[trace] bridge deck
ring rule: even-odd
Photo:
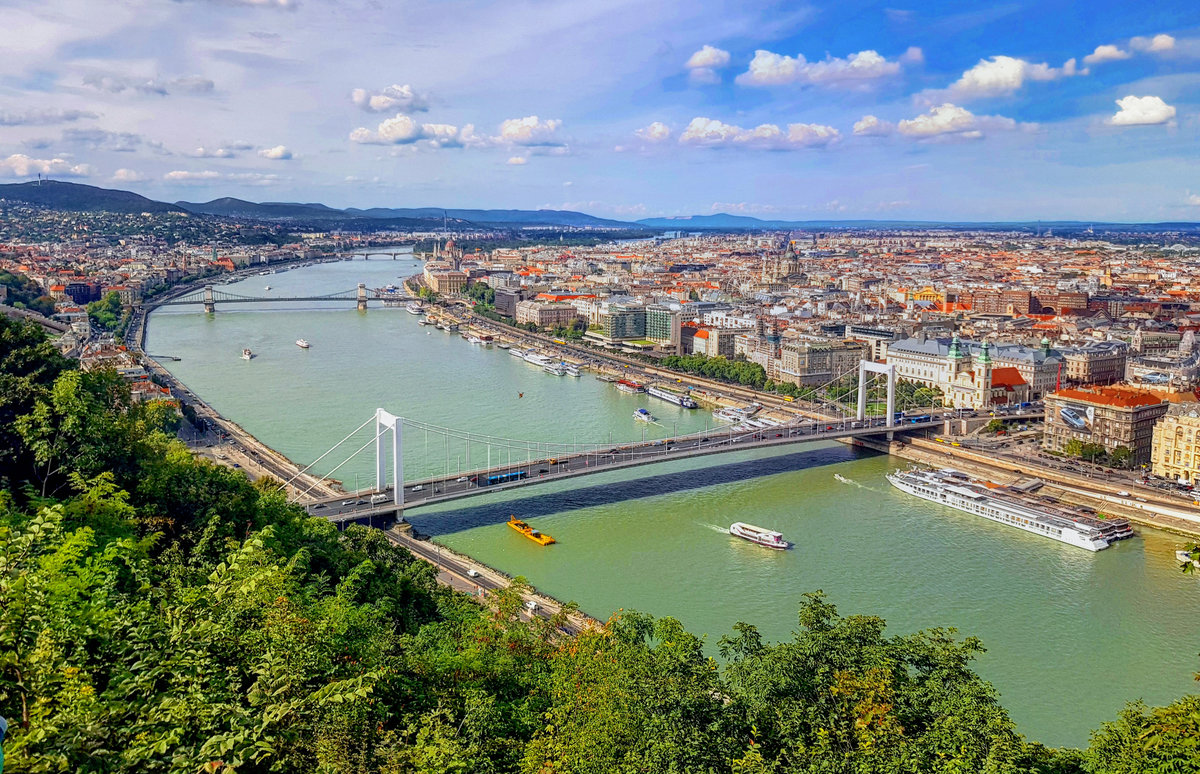
[[[464,498],[603,472],[680,459],[811,442],[928,429],[939,426],[937,419],[887,427],[884,417],[860,422],[808,422],[764,428],[728,428],[666,441],[627,444],[500,466],[484,470],[404,482],[404,509],[442,503]],[[380,492],[373,491],[322,500],[308,506],[308,512],[338,522],[396,513],[397,507],[391,497],[392,487]],[[512,476],[511,480],[489,485],[478,483],[493,475]],[[388,493],[387,502],[371,503],[371,496]]]

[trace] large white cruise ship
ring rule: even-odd
[[[910,494],[997,522],[1091,551],[1106,549],[1115,541],[1132,536],[1133,532],[1126,520],[1117,518],[1099,519],[1065,506],[1049,507],[1015,489],[973,480],[961,472],[952,470],[915,470],[889,473],[886,477],[893,486]]]

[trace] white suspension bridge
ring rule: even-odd
[[[311,488],[298,491],[293,500],[306,504],[310,513],[341,523],[352,521],[390,521],[406,509],[542,483],[672,460],[770,447],[929,429],[942,419],[942,411],[917,413],[897,411],[895,367],[866,361],[860,364],[857,387],[837,399],[819,398],[788,407],[802,414],[786,422],[769,422],[746,416],[747,420],[668,437],[643,441],[547,442],[506,438],[451,428],[395,415],[382,408],[297,474],[287,484],[367,437],[339,463],[322,473],[329,478],[361,455],[374,455],[374,486],[338,497],[308,498]],[[405,451],[411,459],[420,454],[423,476],[405,479]],[[440,472],[432,462],[441,456]],[[877,404],[868,399],[873,396],[885,399]]]

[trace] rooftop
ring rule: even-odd
[[[1086,388],[1070,388],[1057,391],[1048,397],[1119,408],[1135,408],[1162,404],[1166,402],[1161,395],[1148,391],[1138,390],[1126,387],[1111,387],[1097,386]]]

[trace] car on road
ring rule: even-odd
[[[468,577],[474,578],[478,578],[481,574],[474,568],[468,568],[467,573]]]
[[[313,510],[323,509],[327,507],[327,505],[323,503],[318,503],[313,506]]]
[[[345,501],[341,501],[340,506],[344,507],[346,506],[350,506],[355,504],[355,500],[343,500]]]
[[[456,479],[456,482],[467,482],[470,480],[469,477],[465,476],[461,476]]]
[[[424,490],[424,486],[419,484],[412,487],[411,487],[410,491],[415,492]]]
[[[389,495],[382,493],[374,495],[370,498],[370,504],[375,504],[385,502],[389,499]]]

